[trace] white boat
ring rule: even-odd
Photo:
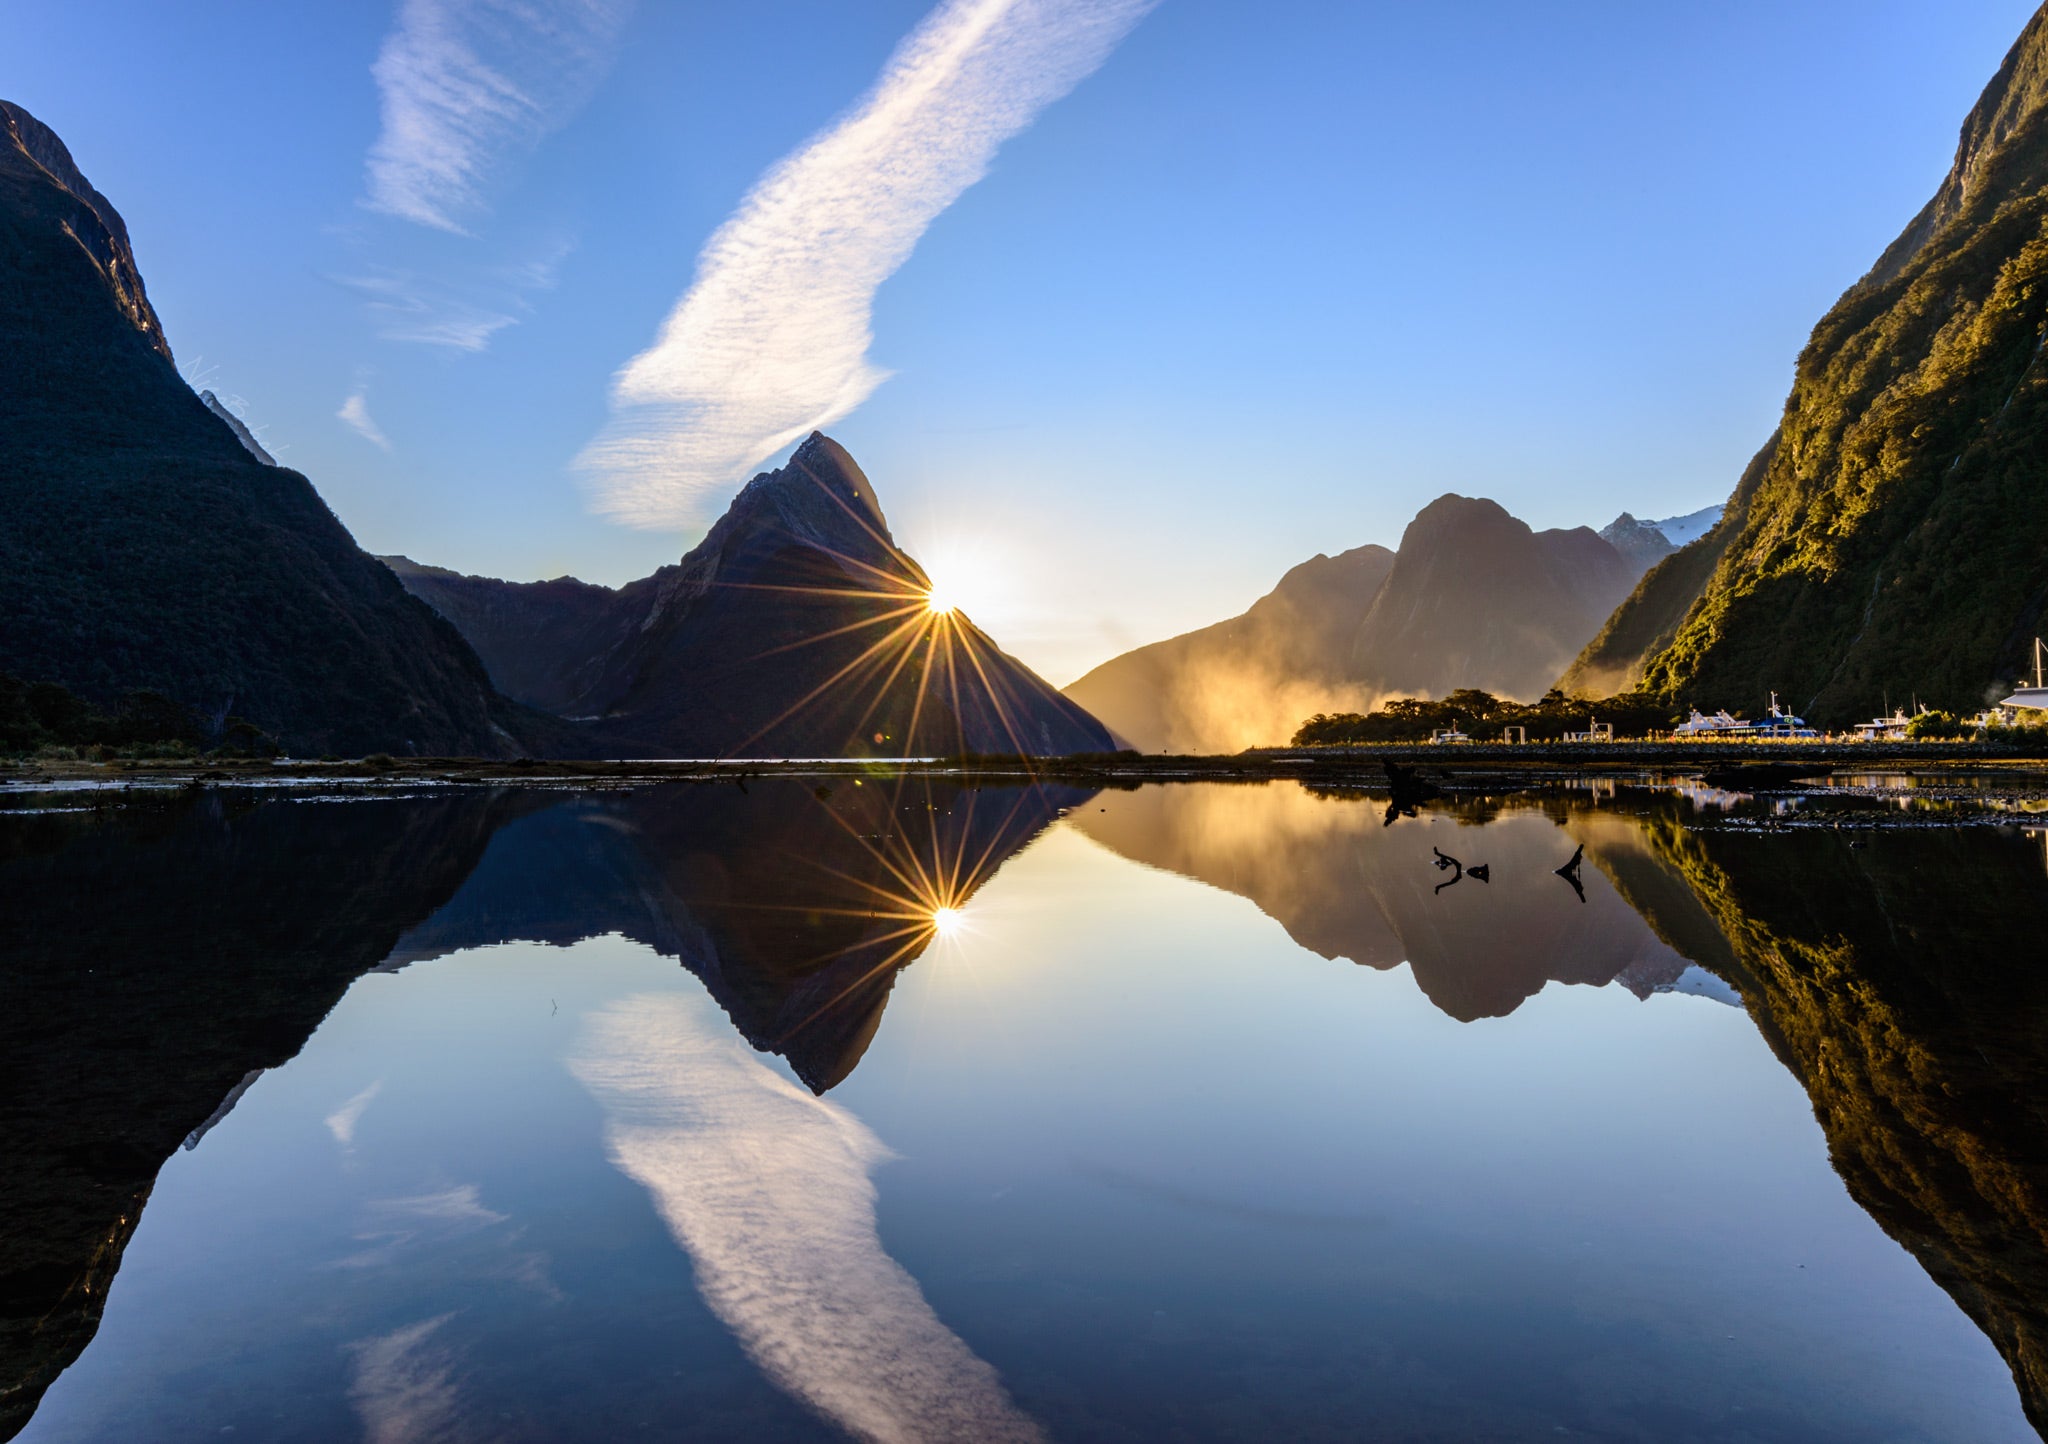
[[[1710,716],[1701,713],[1697,708],[1692,707],[1687,722],[1678,725],[1674,730],[1674,735],[1685,737],[1715,737],[1739,734],[1746,730],[1748,724],[1734,717],[1723,708]]]
[[[1895,709],[1890,716],[1882,716],[1854,725],[1852,730],[1857,740],[1866,742],[1906,740],[1908,734],[1909,720],[1902,709]]]
[[[2034,644],[2034,684],[2030,687],[2019,687],[1998,705],[2002,707],[2038,709],[2048,709],[2048,686],[2043,685],[2043,659],[2045,650],[2043,641],[2037,637]]]
[[[1467,743],[1472,740],[1470,736],[1454,727],[1453,728],[1433,731],[1429,740],[1432,745]]]

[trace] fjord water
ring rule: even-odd
[[[7,1181],[0,1191],[0,1427],[30,1440],[365,1439],[2026,1439],[2041,1402],[2048,1293],[2039,1083],[2048,990],[2027,959],[2048,913],[2041,838],[2010,828],[1809,830],[1646,788],[1451,800],[1387,822],[1381,796],[1196,784],[1113,792],[844,779],[614,789],[324,793],[215,788],[116,805],[18,795],[0,815]],[[1582,892],[1552,871],[1583,845]]]

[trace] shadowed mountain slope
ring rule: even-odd
[[[1100,723],[1001,650],[963,615],[928,610],[929,578],[895,543],[872,487],[852,458],[832,440],[814,432],[781,469],[756,475],[682,563],[613,592],[568,579],[526,585],[463,577],[400,560],[402,582],[464,631],[508,690],[584,725],[583,747],[618,756],[742,756],[947,755],[970,752],[1048,755],[1113,750],[1114,740]]]
[[[386,568],[361,551],[302,475],[262,463],[178,376],[116,211],[79,173],[56,135],[19,108],[0,101],[0,350],[8,359],[0,381],[0,671],[61,684],[101,703],[144,688],[182,702],[217,727],[230,713],[252,721],[296,751],[500,754],[519,750],[502,725],[517,720],[458,633],[405,593]]]
[[[1536,700],[1627,594],[1642,568],[1589,528],[1536,532],[1491,501],[1446,494],[1423,509],[1405,530],[1398,553],[1372,545],[1303,563],[1241,617],[1120,655],[1068,686],[1067,693],[1140,749],[1217,753],[1284,741],[1315,712],[1366,712],[1392,694],[1437,697],[1466,686],[1525,701]]]
[[[1571,684],[1599,690],[1621,677],[1676,701],[1735,706],[1775,686],[1803,713],[1828,724],[1870,714],[1887,694],[1973,711],[2020,671],[2048,600],[2048,362],[2048,12],[2036,14],[1965,121],[1954,164],[1931,202],[1818,324],[1799,360],[1778,436],[1751,466],[1716,533],[1658,568],[1571,671]]]
[[[1288,571],[1275,588],[1240,616],[1120,655],[1067,686],[1065,693],[1142,751],[1224,752],[1285,738],[1311,712],[1353,709],[1365,698],[1346,678],[1353,636],[1395,559],[1385,547],[1367,545],[1332,556],[1320,555]]]
[[[1445,494],[1423,509],[1405,530],[1394,564],[1354,640],[1350,674],[1384,692],[1437,697],[1461,687],[1477,687],[1525,702],[1538,699],[1628,592],[1636,573],[1618,551],[1589,528],[1536,532],[1492,501]]]

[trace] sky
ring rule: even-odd
[[[902,543],[997,641],[1060,685],[1123,649],[1237,614],[1302,559],[1398,537],[1416,510],[1446,490],[1492,497],[1538,528],[1672,515],[1720,501],[1774,425],[1809,328],[1930,196],[1952,157],[1961,120],[2034,9],[2018,0],[1824,0],[1690,5],[1158,0],[383,0],[315,5],[0,2],[0,93],[51,125],[126,220],[149,292],[188,380],[219,392],[372,551],[519,581],[566,574],[617,585],[679,558],[743,482],[820,423],[863,464]]]

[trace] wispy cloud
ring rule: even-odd
[[[1155,0],[947,0],[900,44],[874,87],[844,118],[769,171],[704,247],[692,285],[667,319],[655,344],[628,363],[614,379],[612,421],[579,460],[596,485],[600,510],[630,524],[660,528],[691,524],[711,495],[803,434],[851,413],[887,376],[868,361],[873,293],[907,258],[930,223],[986,172],[998,148],[1099,66]]]
[[[352,1362],[349,1396],[363,1424],[367,1444],[453,1444],[472,1435],[465,1427],[455,1354],[433,1337],[455,1315],[448,1313],[344,1346]]]
[[[605,1109],[611,1158],[649,1191],[677,1241],[689,1252],[704,1300],[771,1380],[858,1439],[903,1442],[973,1439],[994,1444],[1039,1444],[1043,1431],[1011,1401],[995,1370],[940,1321],[913,1278],[884,1251],[876,1231],[875,1190],[868,1171],[891,1154],[852,1113],[809,1095],[763,1065],[708,1004],[671,993],[628,998],[592,1016],[570,1067]]]
[[[369,413],[364,390],[359,386],[343,403],[335,415],[364,438],[387,452],[391,451],[391,444]],[[330,1127],[334,1120],[329,1119]]]
[[[345,1148],[352,1146],[356,1128],[363,1113],[381,1090],[382,1084],[380,1079],[355,1095],[324,1119],[324,1123],[339,1144]],[[344,420],[348,409],[346,404],[343,409]],[[359,400],[359,396],[350,398],[352,402]]]
[[[342,285],[362,296],[382,339],[430,345],[465,352],[485,350],[493,333],[517,323],[517,317],[405,272],[375,271],[367,274],[337,278]]]
[[[610,63],[632,0],[405,0],[371,70],[381,96],[381,131],[366,161],[366,207],[436,229],[465,235],[466,222],[485,207],[487,181],[506,161],[564,123],[588,100]]]
[[[470,353],[484,351],[496,333],[517,324],[533,310],[532,295],[555,287],[563,262],[576,245],[572,239],[557,236],[506,261],[478,269],[459,269],[440,276],[423,274],[413,269],[372,264],[354,273],[330,278],[362,299],[380,339]]]

